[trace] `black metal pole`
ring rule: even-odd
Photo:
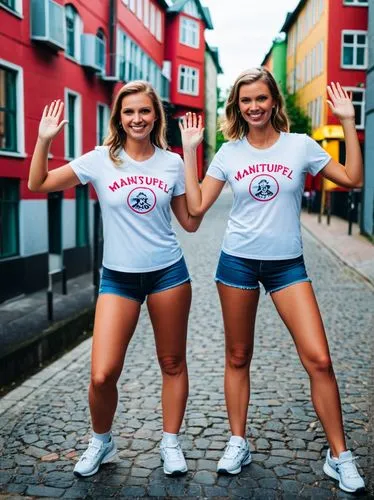
[[[352,235],[352,216],[354,207],[353,196],[353,192],[351,189],[348,194],[348,235]]]
[[[67,267],[63,266],[61,271],[62,273],[62,293],[63,295],[67,295],[67,283],[66,268]]]

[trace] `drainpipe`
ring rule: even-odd
[[[117,16],[117,0],[110,0],[109,3],[109,74],[113,77],[116,73],[116,38]]]

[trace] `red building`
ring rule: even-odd
[[[43,107],[53,99],[62,98],[65,103],[65,114],[70,123],[51,146],[49,169],[58,167],[101,144],[106,133],[112,97],[123,82],[141,78],[152,83],[164,101],[169,119],[169,142],[173,149],[180,152],[180,138],[175,119],[189,109],[204,114],[204,29],[212,27],[208,10],[197,0],[182,0],[169,7],[165,0],[29,0],[0,0],[0,297],[0,301],[48,286],[48,272],[65,267],[69,278],[91,269],[92,256],[94,192],[84,185],[64,192],[45,194],[31,193],[27,187],[29,165],[38,132],[38,125]],[[203,150],[199,154],[199,173],[203,167]]]

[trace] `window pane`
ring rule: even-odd
[[[76,96],[69,94],[68,97],[68,121],[69,119],[68,128],[68,136],[69,140],[68,147],[68,152],[69,158],[75,158],[75,106]]]
[[[0,0],[0,4],[4,5],[13,10],[15,10],[15,0]]]
[[[355,102],[362,102],[363,100],[363,92],[354,92],[353,90],[352,95],[352,100]]]
[[[365,61],[365,49],[363,48],[357,48],[357,65],[364,65]]]
[[[353,48],[351,47],[345,47],[343,53],[343,64],[346,65],[353,65]]]
[[[344,43],[348,43],[353,44],[354,42],[354,36],[351,34],[344,34]]]
[[[19,181],[14,179],[8,179],[2,178],[0,181],[0,257],[8,257],[16,255],[19,253],[18,244],[19,194]]]
[[[15,151],[17,150],[17,132],[16,109],[16,82],[17,74],[16,72],[0,66],[0,149],[4,150]]]
[[[74,57],[75,55],[75,17],[76,15],[74,9],[69,5],[65,9],[66,21],[66,39],[67,41],[66,52],[69,56]]]
[[[366,43],[366,35],[357,35],[357,43],[361,45],[365,45]]]
[[[89,238],[88,237],[88,216],[89,208],[88,185],[78,186],[76,188],[76,245],[79,247],[87,246]]]

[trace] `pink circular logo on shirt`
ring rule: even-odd
[[[272,200],[278,194],[279,190],[279,185],[277,181],[273,176],[266,174],[261,174],[254,177],[251,182],[249,188],[249,192],[253,198],[259,201],[263,202]]]
[[[145,187],[137,187],[132,190],[129,194],[127,198],[127,202],[131,210],[139,214],[144,214],[150,212],[155,207],[156,203],[156,196],[153,190],[149,188]]]

